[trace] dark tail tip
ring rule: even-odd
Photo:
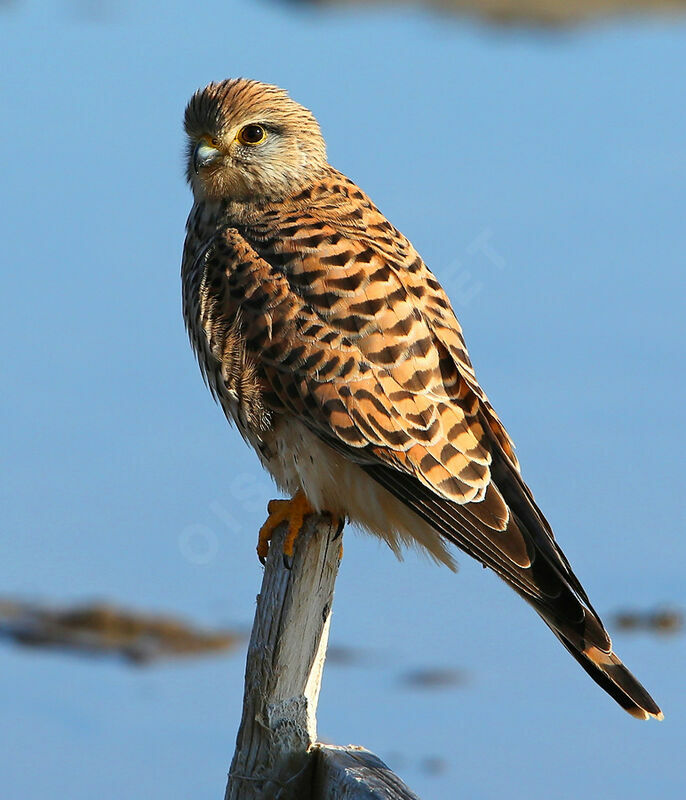
[[[639,719],[648,719],[652,717],[659,720],[664,718],[662,711],[647,691],[612,651],[608,653],[596,647],[592,646],[587,648],[581,653],[573,653],[577,659],[596,682],[600,685],[630,714]]]

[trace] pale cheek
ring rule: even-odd
[[[288,154],[290,158],[287,162],[282,158],[268,157],[268,154],[260,154],[260,158],[240,161],[234,160],[230,167],[224,166],[220,168],[203,170],[199,176],[192,176],[192,182],[196,198],[201,198],[213,201],[224,199],[242,201],[263,196],[277,196],[288,192],[299,185],[299,177],[304,171],[297,161],[306,156],[299,152],[293,151]]]
[[[243,191],[242,182],[239,175],[232,170],[216,170],[197,177],[194,182],[194,190],[196,185],[203,198],[212,201],[216,201],[221,199],[234,197]]]

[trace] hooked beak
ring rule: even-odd
[[[198,174],[200,168],[205,166],[220,156],[220,151],[203,139],[196,146],[193,153],[193,167],[196,174]]]

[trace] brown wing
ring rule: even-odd
[[[293,229],[282,223],[281,235],[258,241],[261,256],[236,229],[227,231],[223,242],[215,248],[216,263],[233,265],[226,278],[226,291],[217,291],[217,297],[240,306],[248,352],[253,353],[265,384],[265,402],[275,411],[286,410],[302,419],[325,440],[359,463],[422,516],[427,516],[423,495],[446,507],[441,532],[532,598],[544,597],[530,569],[536,548],[518,524],[491,475],[493,452],[517,473],[489,424],[481,401],[463,377],[451,353],[434,332],[423,309],[428,308],[446,319],[450,308],[439,286],[420,297],[410,292],[402,279],[413,272],[363,240],[341,235],[341,227],[305,215]],[[545,537],[541,544],[559,562],[556,546]],[[406,243],[399,244],[426,273],[426,268]],[[210,314],[215,319],[233,318],[229,308]],[[461,363],[469,364],[462,347]],[[223,325],[218,325],[220,339],[224,334]],[[460,336],[456,320],[452,331]],[[443,337],[452,332],[444,325]]]
[[[341,215],[326,219],[321,209],[281,220],[278,233],[248,232],[236,236],[257,252],[272,276],[283,283],[278,295],[282,312],[271,301],[270,325],[258,316],[246,331],[249,350],[259,354],[260,368],[268,385],[267,403],[298,415],[327,442],[364,466],[372,476],[463,549],[494,570],[529,598],[544,601],[544,593],[530,566],[538,548],[510,510],[491,474],[494,454],[517,477],[512,444],[477,383],[458,324],[443,290],[409,243],[365,200],[363,227]],[[569,569],[547,531],[540,545],[565,572]],[[442,521],[427,511],[427,499],[444,507]],[[265,307],[263,295],[268,282],[260,279],[257,305]],[[352,195],[352,211],[360,206],[360,200]],[[253,294],[247,289],[248,303],[253,304]],[[294,324],[280,325],[287,316]],[[245,289],[237,286],[236,297]]]
[[[212,288],[207,320],[233,319],[238,307],[247,350],[254,359],[263,383],[265,404],[273,411],[293,413],[333,447],[361,465],[379,483],[451,541],[498,574],[532,604],[578,661],[619,703],[636,715],[659,714],[659,709],[612,652],[610,640],[519,473],[512,443],[476,380],[458,324],[443,290],[409,243],[380,214],[357,188],[333,175],[332,184],[311,190],[302,205],[272,211],[266,222],[247,229],[228,229],[214,248],[207,266]]]

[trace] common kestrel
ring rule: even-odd
[[[195,199],[188,221],[182,269],[184,317],[207,386],[282,490],[294,496],[291,501],[273,501],[257,549],[263,557],[270,531],[284,518],[290,521],[285,550],[290,552],[304,515],[316,509],[349,520],[384,539],[397,554],[408,543],[426,549],[437,561],[454,566],[448,545],[455,545],[494,571],[536,610],[587,673],[635,718],[662,717],[659,707],[613,652],[610,639],[521,475],[511,440],[476,379],[460,327],[446,294],[409,241],[387,220],[359,187],[328,164],[324,141],[315,117],[278,87],[238,78],[210,85],[193,96],[184,113],[188,145],[187,177]]]

